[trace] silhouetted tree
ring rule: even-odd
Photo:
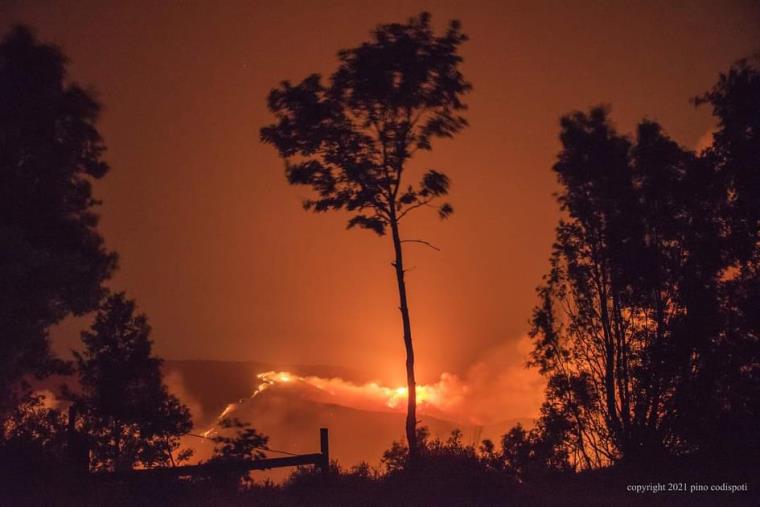
[[[418,455],[415,462],[410,463],[408,456],[408,447],[402,442],[393,442],[392,447],[384,452],[382,461],[387,471],[385,475],[380,477],[382,482],[381,490],[386,496],[377,503],[392,505],[410,503],[422,505],[491,505],[500,503],[496,496],[503,500],[504,487],[513,482],[487,457],[479,455],[474,446],[464,444],[462,432],[455,428],[447,439],[432,438],[427,428],[423,426],[418,428]]]
[[[417,150],[431,150],[433,139],[453,136],[468,124],[460,114],[466,107],[461,97],[472,88],[459,71],[459,46],[466,40],[457,21],[452,21],[447,32],[441,36],[433,35],[429,14],[424,13],[405,24],[380,24],[373,33],[373,40],[358,47],[338,52],[340,64],[326,85],[316,73],[294,86],[286,81],[269,94],[268,105],[277,122],[261,129],[261,141],[274,145],[286,162],[286,175],[291,184],[311,186],[317,196],[304,202],[305,209],[317,212],[342,209],[352,213],[347,226],[365,228],[383,236],[390,228],[395,255],[394,265],[399,294],[405,348],[408,395],[406,430],[412,457],[416,454],[416,389],[412,335],[406,288],[402,246],[405,241],[400,233],[400,223],[407,214],[421,207],[428,206],[449,192],[449,178],[440,171],[428,170],[415,187],[403,181],[409,161]],[[446,218],[454,211],[449,203],[438,205],[439,217]]]
[[[10,411],[0,427],[0,495],[4,501],[13,504],[14,498],[34,489],[47,487],[51,482],[76,475],[77,471],[73,469],[67,459],[66,421],[59,410],[46,405],[41,395],[26,396]]]
[[[703,411],[699,418],[687,415],[683,419],[690,429],[689,438],[704,441],[708,435],[721,437],[711,439],[712,446],[720,450],[730,449],[734,456],[760,456],[760,426],[756,423],[760,415],[760,68],[743,59],[722,75],[712,90],[694,100],[697,105],[708,104],[718,121],[718,128],[713,134],[713,142],[703,155],[703,159],[714,169],[725,193],[725,200],[721,203],[723,268],[719,283],[720,327],[716,337],[710,342],[714,359],[697,371],[688,397],[682,400],[682,404]],[[693,402],[706,399],[710,400],[709,408]]]
[[[667,422],[667,401],[672,399],[692,353],[705,343],[715,325],[715,282],[720,271],[720,255],[715,246],[720,223],[713,209],[717,201],[707,167],[664,135],[658,125],[647,121],[639,125],[635,143],[616,133],[602,107],[585,114],[575,113],[562,119],[563,149],[554,168],[564,188],[558,199],[569,218],[560,222],[549,274],[539,292],[544,303],[534,311],[535,363],[551,377],[547,393],[550,403],[562,403],[558,412],[567,414],[575,423],[575,459],[584,466],[599,465],[677,444]]]
[[[726,202],[730,234],[730,259],[741,268],[757,261],[760,226],[760,175],[758,171],[760,164],[760,71],[747,60],[742,60],[721,76],[712,90],[694,100],[697,105],[709,104],[718,122],[718,128],[713,134],[713,142],[705,154],[708,161],[714,165],[728,191]]]
[[[563,148],[554,167],[563,188],[558,200],[568,217],[560,221],[549,273],[538,291],[542,302],[533,312],[534,350],[532,360],[549,378],[546,405],[573,425],[566,440],[575,464],[586,467],[599,466],[622,459],[635,460],[665,452],[686,453],[720,448],[735,435],[757,447],[757,431],[751,431],[749,421],[760,414],[756,401],[760,388],[760,327],[757,320],[758,266],[760,149],[756,140],[760,114],[760,81],[756,70],[744,62],[731,69],[699,103],[710,102],[720,123],[713,147],[699,155],[676,144],[655,122],[645,121],[638,126],[634,140],[616,133],[603,107],[563,117],[561,137]]]
[[[235,418],[225,418],[218,424],[222,431],[229,430],[235,430],[233,437],[221,433],[210,438],[215,444],[214,453],[209,462],[214,463],[234,462],[234,461],[262,459],[266,457],[264,452],[267,448],[268,437],[258,432],[247,422],[242,422]],[[224,475],[223,480],[228,481],[234,485],[248,484],[252,482],[248,470],[243,470],[239,472],[233,472]]]
[[[27,27],[15,27],[0,41],[0,330],[0,418],[18,402],[23,386],[23,376],[31,373],[44,374],[56,365],[51,359],[48,340],[48,328],[70,314],[81,315],[95,308],[104,293],[101,283],[111,275],[116,263],[116,256],[106,250],[97,229],[98,217],[92,212],[97,202],[92,195],[91,183],[109,170],[102,158],[104,146],[95,125],[101,108],[91,93],[67,81],[66,58],[56,46],[39,43]]]
[[[535,428],[527,430],[519,423],[502,436],[500,456],[495,454],[493,448],[484,456],[499,469],[503,470],[511,476],[521,482],[537,481],[545,478],[551,474],[572,471],[572,466],[569,460],[568,451],[565,444],[570,425],[566,418],[552,411],[547,411],[545,406],[544,413]]]
[[[148,467],[175,463],[174,452],[179,446],[179,436],[188,432],[192,426],[189,410],[170,394],[162,381],[161,360],[152,355],[152,342],[147,318],[142,314],[135,314],[135,304],[121,292],[109,296],[102,305],[90,330],[81,334],[85,349],[82,353],[75,353],[82,394],[67,394],[83,411],[82,430],[89,435],[92,445],[93,466],[97,469],[124,470],[138,464]],[[181,453],[181,457],[188,458],[187,453]]]
[[[408,463],[409,457],[409,451],[408,442],[406,446],[403,441],[397,441],[393,440],[390,448],[384,451],[381,461],[387,472],[391,473],[398,471],[403,470]],[[427,426],[416,427],[416,434],[415,439],[419,451],[427,449],[430,437],[430,432]]]

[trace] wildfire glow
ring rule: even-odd
[[[527,337],[519,342],[517,349],[513,345],[491,350],[480,360],[474,363],[463,376],[444,372],[436,383],[416,385],[416,396],[418,414],[469,425],[485,425],[496,424],[508,418],[532,418],[537,417],[543,396],[544,382],[536,370],[526,370],[522,364],[514,364],[514,357],[524,357],[528,353],[525,349],[530,343]],[[248,399],[227,405],[218,417],[217,421],[229,417],[266,390],[277,388],[279,393],[289,393],[309,402],[337,405],[360,410],[403,413],[407,407],[408,391],[406,386],[391,387],[376,382],[356,383],[335,377],[302,376],[289,371],[268,371],[256,375],[256,387]],[[213,435],[217,430],[215,426],[205,432],[204,436]]]
[[[253,395],[254,396],[266,389],[279,384],[288,384],[310,386],[325,394],[328,401],[341,405],[356,406],[373,409],[393,409],[405,407],[408,394],[408,387],[387,387],[374,382],[358,385],[339,378],[324,378],[313,376],[301,376],[288,372],[269,371],[256,375],[261,383]],[[447,377],[445,374],[438,383],[430,385],[416,385],[417,405],[421,407],[430,406],[440,407],[446,404],[445,392],[451,383],[446,381]]]
[[[264,391],[275,386],[286,388],[301,388],[307,390],[309,397],[317,401],[366,410],[381,411],[403,411],[406,407],[408,395],[408,387],[388,387],[375,382],[357,384],[338,378],[325,378],[314,376],[301,376],[287,371],[268,371],[257,375],[259,384],[249,399],[227,405],[217,418],[218,421],[224,419]],[[442,413],[459,403],[467,392],[467,387],[462,385],[455,376],[443,374],[438,382],[434,384],[416,386],[416,402],[420,412]],[[213,427],[201,434],[205,437],[213,436],[217,427]]]

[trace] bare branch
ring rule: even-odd
[[[420,207],[429,205],[433,198],[434,197],[430,197],[430,198],[420,201],[414,204],[409,206],[398,215],[398,222],[407,214],[411,211],[415,209]]]
[[[401,243],[406,243],[406,242],[423,244],[437,251],[441,251],[440,248],[436,247],[430,243],[426,241],[413,239],[412,240],[406,239],[408,240],[401,240]]]

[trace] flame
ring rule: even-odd
[[[402,411],[406,408],[408,396],[408,388],[404,386],[398,387],[385,386],[375,382],[357,384],[338,378],[325,378],[314,376],[302,376],[286,371],[268,371],[257,375],[259,384],[248,400],[228,404],[217,418],[217,423],[238,410],[241,406],[266,390],[275,386],[298,387],[310,387],[317,390],[310,395],[320,397],[319,401],[360,409],[382,411]],[[416,402],[420,412],[444,412],[450,407],[458,403],[467,390],[466,386],[458,386],[455,375],[443,374],[438,383],[427,385],[419,383],[416,387]],[[214,436],[217,428],[214,426],[201,434],[205,437]]]
[[[537,371],[525,369],[521,360],[526,357],[532,345],[529,337],[525,336],[515,342],[506,343],[483,352],[483,356],[469,367],[463,376],[444,372],[436,383],[416,385],[416,399],[418,413],[464,424],[481,425],[497,424],[506,419],[519,418],[533,418],[538,417],[546,382]],[[370,411],[403,412],[406,408],[409,390],[405,386],[393,387],[374,382],[359,384],[335,377],[302,376],[289,371],[267,371],[257,375],[257,386],[248,399],[227,405],[218,417],[217,422],[234,413],[246,403],[272,387],[291,390],[300,396],[311,401]],[[204,436],[214,435],[216,426],[205,432]]]
[[[254,396],[266,389],[279,384],[306,385],[313,387],[325,394],[328,400],[336,404],[357,407],[375,409],[400,409],[406,406],[408,395],[408,387],[390,387],[381,385],[376,382],[357,384],[338,378],[325,378],[313,376],[301,376],[285,371],[269,371],[257,375],[260,384]],[[442,408],[452,401],[451,383],[448,374],[443,374],[439,383],[428,385],[420,384],[416,386],[416,402],[419,408],[434,407]]]

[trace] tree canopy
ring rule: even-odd
[[[161,360],[152,355],[151,329],[144,314],[135,314],[135,304],[121,292],[109,296],[102,305],[90,330],[81,334],[85,349],[82,353],[75,353],[82,394],[68,394],[83,413],[82,429],[91,439],[93,446],[94,467],[100,469],[127,469],[137,464],[147,467],[175,463],[174,453],[179,447],[178,437],[188,432],[192,426],[189,410],[175,396],[170,394],[162,381]]]
[[[373,32],[371,41],[338,53],[339,65],[326,84],[318,74],[312,74],[295,86],[285,80],[268,95],[268,106],[276,122],[261,129],[261,140],[274,146],[286,163],[286,175],[290,184],[310,186],[315,196],[304,201],[304,209],[316,212],[344,210],[349,212],[348,228],[361,227],[382,236],[390,228],[395,256],[393,264],[396,274],[406,356],[407,390],[407,411],[406,434],[412,460],[417,455],[415,362],[405,280],[402,243],[408,241],[427,242],[402,239],[399,224],[408,213],[425,206],[437,207],[439,217],[445,219],[454,211],[450,203],[438,201],[449,193],[449,177],[439,170],[427,169],[416,185],[406,183],[407,163],[418,150],[431,150],[433,139],[452,137],[468,124],[462,114],[466,106],[461,98],[472,89],[459,70],[462,59],[458,52],[460,45],[467,40],[458,21],[452,21],[443,36],[435,35],[430,23],[430,14],[423,13],[404,24],[396,23],[380,25]]]
[[[720,125],[711,147],[700,153],[679,146],[656,122],[641,121],[633,138],[616,133],[605,107],[563,117],[561,124],[562,149],[554,166],[562,189],[557,199],[568,217],[559,222],[550,270],[539,290],[541,304],[533,311],[534,350],[532,360],[549,379],[544,414],[562,415],[571,424],[565,440],[576,464],[589,467],[664,454],[708,453],[720,448],[759,449],[760,437],[749,421],[760,415],[757,399],[760,392],[760,326],[758,322],[759,249],[760,145],[757,141],[760,109],[760,71],[742,61],[719,79],[718,85],[695,102],[711,104]]]
[[[0,384],[4,386],[0,395],[0,414],[14,405],[20,380],[25,374],[47,372],[52,365],[49,351],[48,328],[70,314],[80,315],[95,309],[104,294],[102,282],[110,277],[116,265],[116,255],[106,249],[97,228],[98,218],[94,211],[98,203],[93,196],[92,182],[104,176],[109,168],[103,157],[105,148],[96,126],[101,108],[93,93],[67,80],[67,59],[56,46],[39,43],[29,29],[16,26],[0,43]]]
[[[460,30],[460,23],[453,21],[444,36],[436,36],[432,31],[429,14],[425,13],[405,24],[382,25],[375,30],[373,40],[357,47],[339,52],[339,66],[325,85],[318,74],[311,75],[295,86],[286,80],[269,94],[268,105],[276,119],[275,123],[261,129],[261,140],[275,146],[288,163],[286,173],[290,183],[312,187],[317,196],[304,202],[305,209],[319,212],[344,209],[352,214],[347,226],[366,228],[382,235],[393,220],[399,220],[412,209],[426,205],[448,193],[449,179],[444,173],[432,169],[425,172],[417,185],[403,185],[402,178],[406,162],[418,150],[431,150],[433,139],[453,136],[468,124],[461,114],[466,108],[461,97],[472,88],[457,68],[462,59],[457,50],[467,38]],[[439,215],[444,218],[454,211],[450,204],[445,203],[438,206]]]

